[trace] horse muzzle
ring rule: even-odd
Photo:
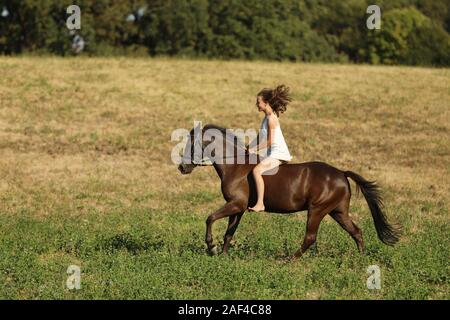
[[[180,164],[178,167],[178,170],[182,173],[180,174],[186,175],[184,174],[189,174],[193,171],[194,167],[193,165]]]

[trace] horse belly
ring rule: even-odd
[[[305,199],[299,199],[296,190],[292,190],[293,185],[286,183],[280,185],[271,183],[270,177],[265,185],[264,199],[265,211],[270,212],[289,213],[301,211],[306,209],[305,206],[306,202]]]

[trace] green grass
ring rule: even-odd
[[[360,223],[365,233],[366,255],[359,255],[351,238],[334,221],[325,221],[321,226],[317,248],[309,251],[297,262],[287,263],[283,260],[290,256],[300,244],[306,220],[301,214],[284,216],[250,213],[245,215],[230,254],[211,257],[206,254],[204,242],[204,217],[188,210],[171,209],[166,211],[118,207],[116,211],[100,216],[96,211],[76,217],[59,210],[45,219],[37,219],[24,212],[14,218],[6,216],[0,218],[1,231],[0,242],[2,253],[0,260],[0,296],[4,298],[25,299],[143,299],[346,299],[426,299],[431,298],[448,299],[449,270],[448,265],[448,224],[426,223],[420,232],[409,235],[409,241],[394,248],[383,245],[377,238],[370,218],[361,219]],[[370,290],[366,288],[367,268],[370,264],[381,267],[382,290]],[[66,289],[67,267],[73,264],[81,267],[81,290]],[[217,223],[215,230],[215,240],[220,242],[225,227],[225,223]],[[178,199],[180,208],[189,207],[188,200]],[[357,211],[367,216],[366,208],[358,207]],[[402,222],[408,233],[408,220]]]

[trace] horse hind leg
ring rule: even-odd
[[[363,254],[364,252],[364,245],[363,241],[362,232],[360,228],[352,221],[348,213],[348,204],[340,206],[334,210],[330,213],[331,217],[346,231],[347,231],[354,240],[357,246],[360,253]]]
[[[313,207],[308,210],[306,229],[306,231],[303,243],[300,248],[300,249],[295,252],[293,259],[299,259],[307,249],[316,242],[319,226],[323,218],[329,213],[332,208],[326,207],[327,208],[319,207]]]

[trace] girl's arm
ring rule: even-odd
[[[276,125],[276,121],[273,117],[269,117],[268,120],[268,138],[262,141],[257,145],[253,147],[248,149],[249,152],[258,152],[258,151],[263,149],[268,148],[272,145],[273,141],[274,132]]]

